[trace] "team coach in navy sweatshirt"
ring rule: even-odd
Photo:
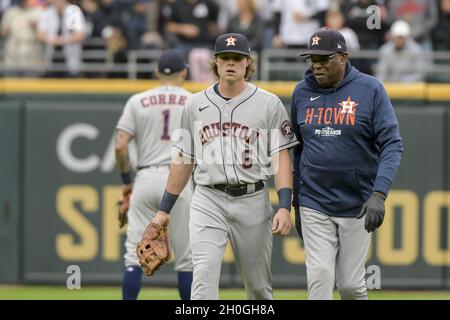
[[[309,50],[303,53],[311,67],[305,72],[305,79],[299,82],[292,95],[292,119],[294,132],[301,144],[294,150],[294,192],[293,205],[295,209],[297,231],[304,241],[306,258],[308,293],[309,299],[332,299],[335,282],[342,299],[368,299],[365,277],[365,264],[370,241],[370,233],[382,224],[385,211],[384,203],[398,168],[403,147],[398,124],[392,105],[382,84],[375,78],[360,72],[350,64],[344,38],[339,32],[327,29],[321,29],[310,36]]]

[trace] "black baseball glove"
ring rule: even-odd
[[[374,193],[364,204],[357,218],[358,219],[362,218],[365,214],[365,229],[369,232],[373,232],[376,228],[380,227],[383,222],[385,213],[385,197],[380,193]]]

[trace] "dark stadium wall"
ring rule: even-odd
[[[15,100],[0,100],[0,147],[1,145],[0,158],[0,255],[1,259],[0,268],[0,283],[15,283],[20,281],[21,269],[22,266],[20,262],[22,255],[21,245],[22,241],[20,226],[20,218],[19,214],[22,201],[20,190],[20,180],[23,175],[21,168],[21,157],[20,159],[22,129],[21,122],[21,101]]]
[[[0,181],[1,196],[10,193],[11,205],[17,216],[19,205],[24,205],[20,220],[4,229],[0,224],[0,232],[8,232],[11,245],[0,243],[0,254],[7,257],[8,266],[0,265],[0,282],[50,283],[64,285],[69,275],[66,271],[72,265],[79,266],[83,284],[120,284],[123,265],[124,233],[118,229],[115,204],[121,189],[119,175],[114,163],[114,128],[124,103],[123,97],[110,96],[105,101],[96,97],[85,96],[80,98],[60,95],[53,98],[19,97],[15,100],[0,100],[1,141],[16,152],[1,158],[0,171],[9,175],[9,179]],[[384,224],[374,235],[368,260],[368,281],[378,277],[381,288],[450,288],[450,174],[449,170],[450,148],[450,135],[449,130],[450,104],[420,106],[397,106],[396,110],[405,147],[399,171],[386,204],[387,212]],[[293,230],[289,237],[274,237],[273,268],[274,287],[306,287],[303,246]],[[231,250],[227,248],[222,269],[222,287],[242,286]],[[169,265],[162,268],[156,277],[146,279],[147,284],[176,286],[176,276]],[[24,157],[24,167],[17,167],[19,153]],[[276,192],[271,191],[272,206],[277,207]],[[15,110],[14,117],[7,118],[8,110]],[[24,134],[24,145],[18,143],[20,134]],[[14,139],[9,136],[15,127]],[[20,185],[24,192],[19,194]]]

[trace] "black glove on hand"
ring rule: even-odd
[[[384,204],[385,199],[382,194],[374,193],[364,204],[359,215],[358,214],[357,219],[359,219],[366,215],[365,222],[365,229],[369,232],[373,232],[376,228],[380,227],[383,221],[385,213],[385,202]]]
[[[296,206],[295,208],[294,206],[295,214],[295,227],[300,238],[303,240],[303,238],[301,226],[300,211],[298,206]]]

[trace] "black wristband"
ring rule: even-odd
[[[279,200],[279,208],[284,208],[288,210],[289,212],[291,209],[291,205],[292,189],[290,188],[285,188],[282,188],[279,190],[277,192]]]
[[[126,185],[131,184],[132,184],[132,178],[130,170],[129,172],[125,173],[121,173],[121,175],[122,183]]]
[[[171,209],[172,209],[176,202],[179,195],[173,194],[166,191],[165,191],[162,199],[160,203],[160,205],[159,210],[168,214],[170,214]]]

